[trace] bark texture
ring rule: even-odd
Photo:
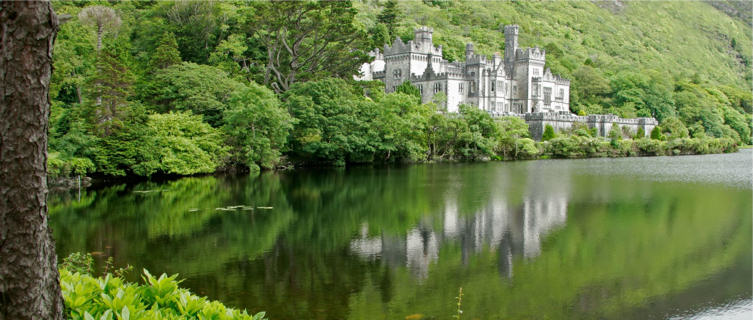
[[[53,45],[59,22],[48,1],[0,1],[0,320],[11,319],[63,319],[63,306],[54,243],[48,225],[46,199],[47,193],[46,172],[49,101],[48,97]]]

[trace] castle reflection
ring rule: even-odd
[[[469,214],[459,209],[458,197],[446,196],[442,214],[428,214],[415,226],[400,236],[383,233],[376,235],[369,235],[369,226],[365,222],[362,226],[360,234],[350,242],[350,250],[362,259],[372,261],[378,261],[393,268],[407,267],[417,279],[424,279],[428,276],[430,265],[438,260],[440,248],[445,245],[460,245],[462,263],[467,265],[471,256],[484,250],[492,250],[498,253],[498,268],[500,275],[509,278],[513,277],[513,257],[520,256],[527,260],[537,257],[541,252],[542,242],[548,234],[565,225],[567,217],[568,193],[569,180],[567,176],[556,175],[557,183],[546,183],[541,174],[529,173],[525,191],[519,199],[508,198],[509,192],[505,190],[492,194],[486,204]],[[504,189],[506,176],[499,176],[494,183]],[[450,195],[458,190],[449,190]]]

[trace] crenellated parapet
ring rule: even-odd
[[[547,68],[544,73],[542,79],[543,81],[556,83],[558,85],[569,86],[570,84],[570,80],[562,77],[558,75],[553,75],[550,69],[548,68]]]
[[[546,59],[546,55],[545,50],[537,47],[532,48],[518,48],[516,51],[516,61],[525,60],[538,60],[543,61]]]

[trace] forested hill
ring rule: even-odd
[[[462,117],[445,117],[433,111],[434,104],[420,104],[416,88],[406,83],[398,93],[384,95],[382,83],[352,81],[362,63],[370,61],[367,52],[399,37],[410,40],[416,27],[432,26],[435,44],[444,46],[445,59],[461,60],[466,42],[473,42],[478,53],[504,52],[503,25],[519,24],[521,45],[545,47],[548,67],[571,80],[571,111],[580,114],[612,113],[624,117],[655,116],[661,123],[655,138],[665,142],[677,138],[724,138],[737,144],[751,144],[751,63],[753,59],[749,3],[731,1],[613,2],[453,1],[430,0],[418,1],[371,0],[339,1],[52,1],[63,22],[55,43],[50,91],[49,168],[52,175],[99,174],[106,176],[207,173],[226,168],[271,168],[290,163],[338,164],[445,159],[489,159],[525,137],[524,123],[507,126],[480,111],[468,109]],[[541,152],[531,141],[526,141],[532,153]]]
[[[396,34],[406,40],[413,38],[412,29],[425,24],[434,28],[434,43],[443,45],[445,58],[451,60],[463,59],[465,43],[474,42],[476,51],[490,55],[504,50],[503,25],[518,24],[521,28],[519,39],[521,46],[538,46],[547,49],[547,63],[553,72],[574,80],[573,87],[577,91],[576,98],[589,94],[590,86],[599,84],[590,82],[594,76],[609,79],[621,71],[637,71],[649,75],[654,72],[671,82],[685,78],[736,87],[744,91],[751,91],[751,63],[752,59],[751,28],[744,20],[745,16],[733,18],[709,3],[693,1],[607,1],[599,2],[577,1],[568,2],[510,1],[495,2],[479,1],[398,1]],[[360,22],[367,26],[375,26],[383,6],[374,1],[357,2]],[[746,9],[742,1],[736,10],[727,11],[734,15]],[[587,65],[594,69],[587,72],[582,69]],[[719,6],[722,10],[734,6]]]
[[[697,74],[703,79],[719,84],[727,84],[750,90],[751,72],[751,27],[741,18],[732,18],[723,12],[710,4],[696,1],[603,1],[598,2],[578,1],[567,2],[513,1],[490,2],[486,1],[398,1],[397,6],[397,34],[405,40],[413,39],[413,29],[423,25],[434,27],[434,44],[443,45],[445,58],[451,60],[463,59],[466,42],[474,42],[476,51],[487,54],[504,51],[503,25],[518,24],[521,28],[519,39],[522,46],[547,48],[547,62],[554,72],[573,78],[576,71],[583,65],[592,65],[600,75],[610,76],[622,70],[655,70],[672,79],[689,78]],[[375,1],[354,2],[359,11],[359,21],[368,27],[378,24],[378,17],[384,6]],[[734,14],[744,9],[740,8],[729,13]]]

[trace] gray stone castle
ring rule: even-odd
[[[476,54],[471,43],[466,45],[464,62],[450,62],[442,58],[442,46],[434,46],[432,39],[433,28],[423,27],[414,30],[414,39],[405,43],[398,36],[391,45],[385,45],[382,51],[376,49],[370,53],[375,59],[361,67],[361,76],[356,80],[379,80],[385,83],[386,93],[394,92],[402,82],[409,81],[420,90],[423,103],[434,101],[445,112],[457,112],[460,104],[473,105],[495,116],[512,115],[524,118],[528,123],[533,138],[540,138],[545,124],[553,123],[555,128],[561,130],[571,127],[573,122],[586,123],[589,127],[598,126],[600,134],[605,136],[612,123],[627,125],[629,131],[636,132],[641,125],[648,134],[657,123],[654,118],[621,119],[611,115],[593,115],[586,117],[577,117],[569,111],[570,81],[552,73],[545,68],[546,52],[539,48],[519,48],[518,43],[519,28],[516,24],[504,27],[505,41],[505,57],[496,52],[492,57]]]
[[[427,27],[416,29],[414,39],[405,43],[398,37],[391,46],[385,45],[382,52],[377,49],[371,52],[375,61],[362,67],[363,80],[380,80],[384,82],[387,92],[393,92],[395,88],[405,81],[409,81],[421,90],[423,102],[435,101],[448,112],[456,112],[461,104],[473,105],[494,114],[512,113],[521,114],[536,112],[569,111],[569,91],[570,81],[552,74],[550,70],[545,68],[546,53],[542,48],[519,48],[518,43],[519,26],[515,25],[505,26],[505,54],[503,58],[499,53],[489,57],[475,53],[472,44],[466,44],[465,62],[452,62],[442,59],[442,46],[434,46],[432,39],[432,29]],[[433,99],[436,94],[443,94],[443,99]]]

